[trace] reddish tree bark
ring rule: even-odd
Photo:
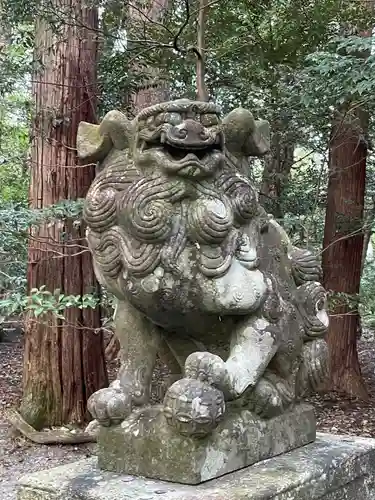
[[[330,146],[328,191],[322,262],[325,288],[330,291],[352,295],[358,294],[360,289],[361,269],[364,236],[363,231],[364,198],[365,192],[367,146],[362,139],[363,127],[367,127],[365,115],[355,122],[346,115],[333,126]],[[361,374],[357,351],[357,333],[359,325],[359,314],[356,306],[339,299],[331,314],[329,331],[327,337],[330,353],[330,389],[366,399],[367,394]]]
[[[64,0],[54,7],[58,10],[66,9],[73,21],[56,34],[43,22],[38,22],[36,29],[36,58],[41,64],[33,76],[33,93],[35,105],[31,151],[31,170],[30,207],[41,209],[65,199],[73,200],[84,197],[95,175],[95,165],[79,166],[75,151],[77,129],[80,121],[96,122],[96,116],[96,63],[97,43],[95,30],[98,22],[97,9],[86,8],[81,0]],[[65,321],[49,313],[37,321],[31,315],[27,318],[25,335],[24,388],[20,411],[25,419],[37,429],[69,423],[81,424],[87,419],[86,402],[92,393],[108,384],[105,364],[100,310],[69,308],[65,312]],[[99,292],[89,253],[86,248],[84,227],[75,225],[72,220],[41,225],[31,231],[29,249],[28,284],[29,290],[45,285],[47,290],[52,292],[57,289],[65,295],[78,295]]]
[[[329,178],[322,261],[324,285],[327,290],[356,297],[360,290],[364,244],[364,204],[366,180],[367,145],[366,138],[369,118],[367,110],[357,106],[350,110],[350,99],[346,108],[338,113],[332,127],[329,160]],[[361,372],[357,349],[358,332],[361,328],[360,316],[355,300],[344,301],[338,300],[332,311],[327,339],[330,353],[330,372],[329,388],[348,395],[367,400],[368,396]],[[357,58],[367,58],[370,54],[370,50],[356,53]],[[372,29],[358,33],[363,37],[371,37]],[[375,2],[371,1],[365,5],[372,12]]]

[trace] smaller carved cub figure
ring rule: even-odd
[[[157,354],[167,357],[170,365],[178,363],[181,376],[167,391],[164,401],[165,420],[184,435],[201,437],[210,433],[225,415],[226,405],[234,404],[249,408],[264,419],[281,413],[310,390],[314,390],[325,379],[327,368],[327,347],[323,337],[328,325],[325,291],[320,284],[320,267],[315,257],[309,252],[293,247],[286,233],[260,205],[254,188],[248,177],[240,171],[241,160],[250,156],[261,156],[269,150],[269,131],[267,122],[255,121],[250,112],[238,108],[221,120],[219,107],[212,103],[177,100],[156,105],[143,110],[132,122],[116,110],[107,114],[100,125],[81,123],[78,135],[78,150],[82,160],[99,162],[99,172],[89,191],[84,209],[84,216],[88,227],[87,236],[98,280],[117,297],[116,329],[123,351],[122,365],[116,381],[108,388],[97,392],[89,399],[89,409],[101,425],[119,424],[137,407],[149,403],[151,379]]]

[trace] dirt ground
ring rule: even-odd
[[[24,474],[60,465],[90,456],[95,453],[95,444],[90,444],[75,446],[42,446],[33,444],[17,434],[10,428],[6,419],[6,410],[18,404],[21,393],[22,361],[23,352],[22,337],[15,335],[8,335],[0,345],[0,500],[16,500],[17,481]],[[335,394],[317,395],[309,400],[316,410],[319,431],[337,434],[348,434],[369,437],[375,437],[375,339],[373,334],[366,333],[359,343],[359,352],[365,378],[370,396],[370,400],[366,403],[354,400],[345,399]],[[110,366],[112,374],[114,366]]]

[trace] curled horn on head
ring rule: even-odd
[[[132,133],[132,122],[128,120],[124,114],[118,111],[114,110],[107,113],[99,125],[84,122],[80,122],[77,134],[77,148],[78,156],[81,160],[94,163],[102,161],[108,154],[113,147],[120,150],[124,149],[129,147],[129,143]]]
[[[264,156],[270,149],[270,134],[269,123],[264,120],[255,120],[251,112],[242,108],[237,108],[229,113],[222,121],[222,129],[224,134],[226,147],[231,154],[243,156]]]

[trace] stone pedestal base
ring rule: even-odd
[[[145,479],[102,471],[98,468],[95,457],[53,469],[27,476],[21,479],[17,500],[183,500],[340,500],[375,500],[375,440],[371,439],[343,437],[319,434],[314,443],[262,462],[242,470],[196,486],[190,486]]]
[[[121,425],[101,429],[98,439],[98,459],[99,467],[106,470],[161,480],[193,485],[213,479],[263,460],[289,451],[314,441],[316,434],[314,410],[309,406],[300,404],[290,411],[270,420],[260,419],[247,410],[232,409],[228,411],[223,421],[213,433],[202,439],[194,439],[180,435],[166,423],[161,405],[141,410],[131,416]]]

